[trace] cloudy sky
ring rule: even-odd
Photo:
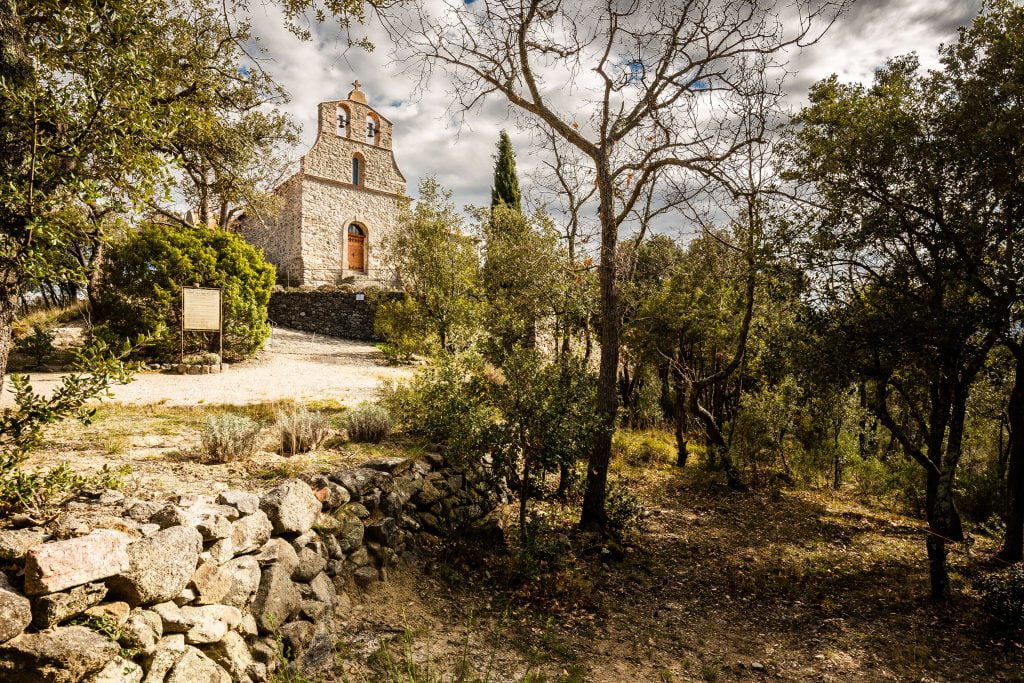
[[[281,12],[273,3],[255,4],[252,16],[254,30],[264,48],[264,67],[290,92],[292,100],[284,107],[303,128],[304,148],[295,151],[298,158],[316,137],[316,103],[346,97],[354,79],[359,78],[371,104],[394,123],[396,159],[409,182],[409,194],[413,196],[420,177],[431,173],[454,192],[457,206],[487,204],[489,200],[493,149],[499,130],[508,128],[516,148],[525,192],[530,193],[528,177],[538,158],[529,131],[519,130],[503,104],[496,100],[467,118],[453,116],[451,88],[444,78],[435,76],[428,91],[417,92],[415,76],[393,60],[392,47],[380,26],[371,24],[355,33],[368,35],[377,47],[371,54],[356,48],[346,48],[335,26],[312,26],[313,40],[301,41],[286,30]],[[844,80],[869,80],[873,71],[892,56],[915,51],[926,66],[935,64],[935,48],[954,39],[957,27],[969,21],[978,10],[976,0],[857,0],[852,10],[837,22],[821,41],[796,57],[792,64],[797,71],[789,85],[795,106],[810,84],[835,72]]]

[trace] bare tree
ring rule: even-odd
[[[754,93],[781,93],[786,61],[795,50],[820,38],[849,0],[798,0],[794,2],[734,0],[668,0],[654,4],[641,0],[583,3],[554,0],[482,0],[471,4],[450,0],[435,12],[419,6],[387,17],[402,56],[428,77],[435,68],[443,68],[452,80],[454,101],[465,112],[495,95],[541,124],[588,159],[594,174],[600,234],[600,364],[597,409],[603,426],[590,457],[580,527],[596,531],[606,527],[605,490],[618,404],[616,390],[620,329],[615,252],[620,232],[658,177],[689,177],[713,184],[727,184],[721,164],[763,137],[757,126],[742,125],[751,118],[745,104]]]

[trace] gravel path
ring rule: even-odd
[[[157,372],[142,372],[129,384],[113,388],[113,401],[136,405],[158,403],[168,405],[233,404],[237,405],[287,399],[304,400],[334,400],[350,405],[374,398],[382,382],[409,376],[409,368],[386,366],[379,350],[370,343],[339,339],[281,328],[274,328],[272,337],[256,359],[232,366],[222,374],[200,375],[181,375]],[[60,381],[61,373],[32,373],[32,386],[37,392],[47,393]],[[11,401],[9,382],[5,382],[0,405],[9,405]]]

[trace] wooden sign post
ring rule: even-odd
[[[184,336],[186,331],[218,331],[220,368],[223,371],[223,346],[222,293],[220,288],[188,287],[182,286],[181,360],[184,364]]]

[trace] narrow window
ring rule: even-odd
[[[361,181],[361,177],[360,161],[358,157],[354,156],[352,160],[352,184],[359,186]]]

